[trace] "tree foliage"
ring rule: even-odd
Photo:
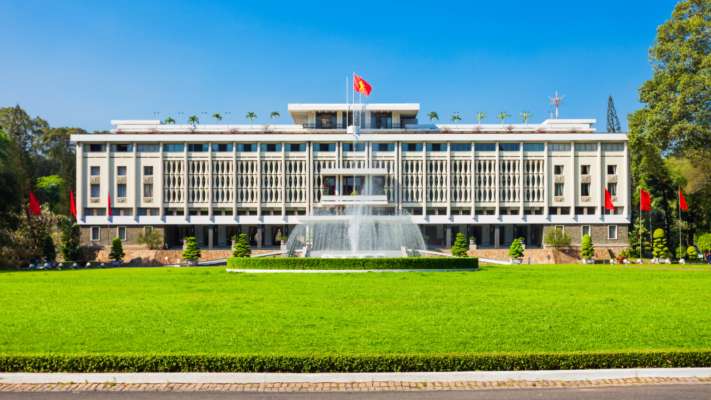
[[[152,250],[159,249],[163,247],[164,241],[164,235],[160,232],[153,229],[139,231],[136,238],[136,243],[148,246]]]
[[[468,244],[464,234],[459,232],[456,236],[455,241],[451,250],[453,256],[460,257],[468,257],[467,253],[468,249]]]
[[[195,260],[201,258],[201,251],[196,241],[195,237],[186,237],[185,240],[187,244],[182,254],[182,258],[186,260]]]
[[[54,243],[51,236],[47,235],[44,239],[43,243],[42,252],[42,257],[47,261],[55,261],[56,257],[56,249]]]
[[[585,234],[582,239],[581,250],[581,254],[584,259],[590,259],[595,257],[595,252],[592,240],[589,234]]]
[[[705,252],[703,253],[710,252],[711,252],[711,233],[707,233],[705,234],[700,236],[697,240],[697,245],[700,251]]]
[[[64,261],[76,261],[82,259],[82,254],[80,250],[80,228],[79,226],[72,217],[65,217],[58,222],[58,224],[61,234],[61,240],[60,251]]]
[[[551,226],[551,229],[546,232],[544,236],[544,245],[558,249],[569,247],[572,242],[572,236],[568,233],[563,230],[559,230]]]
[[[612,133],[618,133],[622,132],[621,127],[611,94],[608,99],[607,122],[607,132]]]
[[[121,238],[115,237],[112,241],[112,243],[109,255],[109,259],[118,261],[122,260],[125,256],[125,254],[123,250]]]
[[[251,251],[250,245],[248,240],[246,234],[240,234],[236,244],[233,247],[234,251],[233,252],[233,257],[250,257]]]

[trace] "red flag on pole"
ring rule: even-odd
[[[371,85],[355,74],[354,75],[354,90],[359,93],[364,94],[368,97],[372,89]]]
[[[605,189],[605,203],[604,208],[607,210],[615,210],[615,208],[613,204],[612,203],[611,196],[607,189]]]
[[[34,196],[32,192],[30,192],[30,198],[29,211],[34,214],[37,215],[42,215],[42,214],[39,203],[35,196]]]
[[[112,216],[111,205],[110,192],[108,195],[108,216]]]
[[[647,211],[651,211],[651,197],[649,193],[642,189],[641,192],[640,198],[641,204],[641,210]]]
[[[76,219],[77,212],[76,211],[75,199],[74,198],[73,191],[70,190],[70,211]]]
[[[680,185],[679,188],[679,194],[680,208],[685,211],[689,210],[688,209],[688,207],[684,197]]]

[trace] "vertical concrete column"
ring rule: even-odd
[[[105,181],[108,183],[106,190],[108,193],[109,199],[113,197],[113,201],[115,204],[116,200],[114,196],[114,174],[112,170],[110,142],[106,142],[105,162],[102,168],[103,172],[100,172],[102,176],[106,177]],[[108,204],[108,199],[106,203],[107,204],[106,217],[107,221],[111,221],[109,210],[111,208]],[[101,193],[101,198],[103,198],[105,194]],[[101,178],[102,182],[105,180]]]
[[[632,216],[631,209],[631,180],[629,176],[630,170],[631,170],[629,153],[628,142],[624,142],[623,147],[624,145],[624,175],[618,171],[618,185],[621,186],[624,182],[625,190],[623,191],[618,189],[618,193],[625,193],[625,206],[628,217],[629,222],[632,223],[631,216]]]
[[[596,177],[598,181],[599,193],[596,200],[597,205],[596,208],[596,216],[601,219],[603,218],[603,206],[602,199],[604,199],[605,182],[604,181],[603,161],[602,154],[601,141],[598,141],[597,162],[598,160],[598,173]]]
[[[307,171],[306,178],[307,196],[306,194],[307,205],[306,210],[308,214],[311,210],[312,211],[315,198],[313,192],[313,185],[314,177],[313,179],[314,172],[312,150],[312,146],[310,141],[307,141],[306,144],[307,159],[306,166]]]
[[[396,148],[395,149],[396,153],[394,165],[395,170],[394,173],[395,182],[394,183],[395,188],[394,191],[394,196],[395,208],[398,212],[402,210],[402,186],[401,182],[402,176],[402,159],[401,142],[396,140],[395,144]]]
[[[77,215],[76,214],[77,221],[83,220],[84,212],[85,199],[84,190],[84,182],[85,178],[84,169],[83,143],[77,141],[76,146],[76,186],[75,190],[76,194],[75,203]]]
[[[257,224],[257,249],[261,249],[262,247],[262,241],[264,226],[263,224],[259,224],[258,226]]]
[[[568,176],[570,183],[565,185],[569,188],[565,191],[570,194],[570,211],[569,215],[572,220],[575,220],[576,192],[577,183],[576,174],[575,142],[571,140],[571,150],[570,154],[571,160],[570,166],[568,173],[564,174]],[[567,177],[565,181],[568,181]]]
[[[262,186],[261,163],[262,159],[261,158],[261,143],[257,141],[257,217],[261,222],[261,201],[262,191],[261,193]]]
[[[471,219],[475,219],[476,189],[476,179],[475,174],[476,170],[475,163],[475,144],[473,141],[471,144],[471,168],[470,172],[471,194],[470,192],[471,198]]]
[[[140,201],[142,204],[142,194],[143,196],[142,188],[143,184],[142,179],[142,174],[139,166],[137,160],[137,143],[133,141],[132,153],[134,173],[134,194],[133,217],[134,221],[138,221],[137,210],[137,206]]]
[[[188,173],[189,169],[188,160],[188,143],[184,141],[184,169],[183,171],[184,175],[183,179],[184,183],[184,197],[183,195],[184,203],[184,219],[187,221],[189,217],[188,199],[189,193],[189,182],[188,178],[189,174]]]
[[[500,168],[501,170],[500,161],[500,157],[499,144],[498,140],[495,144],[496,148],[495,157],[495,215],[497,220],[500,220]],[[497,227],[498,230],[498,224]]]
[[[549,164],[548,145],[547,140],[544,144],[544,157],[543,161],[544,175],[543,179],[544,193],[544,208],[543,212],[545,219],[548,219],[549,211],[549,193],[552,189],[549,184],[549,175],[553,172],[549,171]]]
[[[446,189],[447,203],[447,216],[448,220],[453,220],[451,209],[452,188],[451,163],[451,145],[448,140],[447,145],[446,180],[446,185],[447,191]],[[451,231],[451,225],[450,228]]]
[[[159,159],[158,167],[156,173],[154,177],[154,199],[158,202],[159,208],[159,216],[163,221],[166,214],[165,210],[164,189],[164,164],[163,147],[163,143],[159,141],[159,151],[158,155]]]
[[[519,204],[520,204],[519,211],[519,216],[524,220],[524,197],[525,199],[524,174],[525,169],[524,166],[524,144],[522,140],[520,143],[520,153],[519,176],[519,191],[520,195]]]
[[[213,219],[213,160],[212,143],[208,141],[208,216],[210,220],[214,222]],[[212,230],[210,228],[210,235],[212,234]],[[212,246],[211,242],[209,246]]]
[[[427,219],[427,187],[428,178],[427,175],[427,163],[426,146],[427,142],[423,141],[422,146],[423,147],[422,154],[422,158],[423,162],[422,167],[422,185],[423,189],[422,214],[423,218]]]
[[[208,228],[208,249],[213,249],[213,245],[214,225],[209,225]]]
[[[233,220],[237,221],[237,199],[236,194],[237,190],[237,178],[238,180],[237,171],[237,162],[236,164],[237,159],[236,155],[237,149],[237,142],[233,142],[233,156],[232,158],[233,162],[232,175],[233,183],[232,195],[233,201]]]
[[[500,247],[500,235],[501,225],[497,224],[495,225],[494,234],[494,247],[495,249],[499,249]]]
[[[445,235],[445,248],[450,247],[451,247],[452,239],[452,235],[451,224],[446,224],[445,227],[446,230]]]
[[[281,212],[282,220],[286,219],[285,213],[286,211],[286,179],[285,181],[286,176],[285,149],[285,142],[282,142],[281,161],[281,200],[282,198],[281,205]]]

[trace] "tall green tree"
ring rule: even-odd
[[[431,120],[431,122],[434,126],[434,119],[439,119],[438,117],[438,113],[434,111],[432,111],[426,116],[429,117]]]
[[[252,123],[254,118],[257,118],[256,114],[253,112],[248,112],[248,115],[247,113],[246,118],[250,119],[250,128],[252,127]]]
[[[607,121],[607,132],[612,133],[621,133],[621,128],[614,104],[611,93],[608,100]]]

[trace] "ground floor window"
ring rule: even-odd
[[[587,234],[587,235],[591,235],[590,226],[582,226],[582,234],[583,236]]]
[[[608,229],[609,234],[608,238],[611,239],[617,239],[617,226],[609,226]]]
[[[100,227],[92,227],[91,230],[91,240],[94,241],[99,241],[100,239]]]
[[[117,230],[118,230],[117,234],[118,236],[121,241],[126,241],[127,239],[126,231],[126,227],[118,227]]]

